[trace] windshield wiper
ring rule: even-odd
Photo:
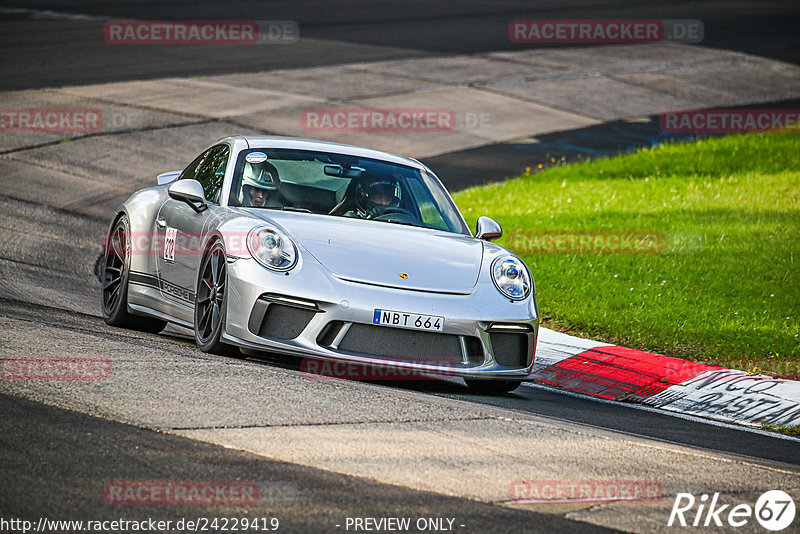
[[[282,211],[290,211],[297,212],[312,213],[312,211],[308,209],[290,206],[283,206],[285,207],[281,207]]]
[[[377,221],[378,222],[383,222],[401,225],[403,225],[415,227],[423,227],[418,224],[389,219],[382,220],[372,219]]]
[[[313,213],[310,209],[296,207],[290,206],[264,206],[259,209],[266,209],[277,210],[297,212],[309,213]]]

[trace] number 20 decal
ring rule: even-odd
[[[175,262],[175,248],[177,232],[177,229],[173,228],[167,228],[165,238],[163,256],[165,261],[170,262]]]

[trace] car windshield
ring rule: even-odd
[[[357,218],[430,228],[469,235],[469,232],[449,195],[434,177],[422,170],[381,160],[331,153],[302,150],[258,148],[241,151],[236,163],[229,205],[256,208],[294,210],[334,216]]]

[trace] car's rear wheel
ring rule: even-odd
[[[465,381],[470,390],[476,393],[489,394],[496,394],[507,393],[516,390],[522,383],[522,381],[516,380],[489,380],[465,379]]]
[[[227,264],[224,246],[221,241],[215,241],[203,256],[199,273],[195,296],[194,328],[197,345],[202,351],[215,354],[227,355],[234,352],[234,348],[221,341],[227,302]]]
[[[133,315],[128,312],[127,299],[131,249],[130,242],[130,229],[127,216],[123,215],[116,222],[106,242],[104,254],[101,261],[100,278],[102,285],[102,295],[101,310],[104,321],[108,324],[114,326],[134,329],[153,333],[157,333],[164,329],[168,322],[158,319]]]

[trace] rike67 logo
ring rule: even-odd
[[[777,490],[772,490],[766,492],[759,497],[754,507],[747,504],[739,504],[732,507],[728,504],[719,505],[719,493],[714,493],[710,500],[708,494],[702,494],[698,500],[691,493],[677,493],[675,501],[667,525],[684,527],[689,526],[695,527],[724,526],[726,522],[729,527],[741,527],[747,524],[754,518],[764,528],[771,531],[781,531],[792,525],[796,512],[796,507],[794,501],[790,495],[783,491]]]

